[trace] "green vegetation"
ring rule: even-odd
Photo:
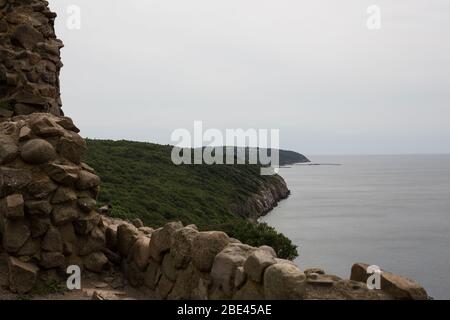
[[[2,101],[4,100],[0,101],[0,109],[12,110],[13,109],[13,105],[12,102],[8,101]]]
[[[32,295],[40,296],[44,296],[50,294],[62,294],[68,291],[66,283],[63,282],[59,280],[52,279],[46,280],[41,280],[43,279],[39,280],[38,280],[34,288],[33,287]]]
[[[172,146],[166,146],[140,142],[93,140],[87,139],[88,150],[85,161],[94,168],[102,179],[102,186],[98,203],[112,205],[112,215],[119,218],[128,219],[139,217],[147,225],[158,227],[169,221],[179,220],[185,224],[195,224],[202,230],[221,230],[245,243],[256,246],[267,245],[274,247],[280,257],[290,259],[297,257],[297,250],[290,240],[272,228],[264,224],[254,224],[247,221],[246,217],[240,216],[232,212],[231,207],[244,205],[248,199],[268,183],[276,183],[277,177],[260,175],[260,165],[174,165],[171,160]]]
[[[280,165],[282,166],[294,164],[299,163],[307,163],[311,161],[308,158],[303,155],[293,151],[283,150],[279,150],[280,154]]]
[[[51,294],[63,294],[68,291],[67,287],[65,283],[59,280],[53,279],[43,280],[45,279],[38,279],[33,289],[30,293],[24,294],[20,294],[17,296],[17,300],[31,300],[37,297],[47,296]]]

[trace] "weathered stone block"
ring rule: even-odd
[[[20,294],[26,294],[32,290],[36,282],[39,270],[37,266],[29,263],[25,263],[13,257],[8,257],[9,281],[9,287],[12,292]]]

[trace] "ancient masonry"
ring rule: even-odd
[[[156,230],[143,226],[140,221],[128,222],[101,215],[96,208],[96,199],[99,191],[100,179],[82,159],[86,146],[71,118],[62,116],[58,77],[61,66],[60,53],[62,42],[56,39],[53,26],[56,15],[48,10],[48,2],[40,0],[0,0],[0,254],[7,254],[9,269],[9,286],[11,291],[23,294],[31,291],[39,278],[50,273],[58,273],[65,277],[68,265],[79,265],[85,273],[100,273],[109,268],[121,270],[128,282],[135,287],[144,287],[160,299],[426,299],[427,295],[424,289],[412,281],[386,272],[382,272],[382,290],[369,290],[365,284],[368,277],[366,264],[353,265],[351,281],[327,274],[321,269],[301,270],[290,261],[278,259],[275,251],[269,247],[256,248],[243,244],[221,232],[199,232],[194,225],[184,226],[176,221]]]
[[[53,26],[56,15],[49,10],[45,1],[18,0],[14,1],[8,0],[0,0],[0,97],[0,103],[4,106],[0,110],[0,117],[10,117],[14,115],[25,115],[35,112],[49,112],[56,115],[61,115],[61,105],[59,83],[59,72],[62,65],[60,58],[60,50],[63,46],[62,42],[56,38]]]

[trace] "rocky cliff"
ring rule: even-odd
[[[0,0],[0,98],[1,103],[0,137],[0,258],[8,261],[8,286],[13,293],[23,294],[32,291],[39,280],[51,275],[65,283],[67,266],[79,266],[83,279],[97,275],[106,281],[105,274],[126,279],[117,288],[130,285],[143,292],[143,298],[180,299],[427,299],[426,291],[412,281],[389,273],[382,274],[382,290],[369,290],[364,282],[368,277],[365,264],[355,265],[352,275],[353,281],[326,274],[322,269],[301,270],[290,261],[278,259],[273,249],[265,246],[257,248],[243,244],[220,231],[199,232],[195,225],[185,226],[176,221],[156,230],[144,226],[138,219],[132,223],[103,216],[95,206],[101,180],[91,167],[81,161],[86,146],[71,118],[63,117],[60,109],[58,73],[61,65],[58,53],[63,44],[55,38],[53,27],[55,15],[48,10],[48,2],[40,0]],[[280,179],[277,186],[268,188],[249,202],[248,206],[258,212],[269,210],[279,199],[288,195],[286,187]],[[94,297],[103,298],[98,292]]]
[[[236,203],[231,205],[231,209],[234,213],[246,218],[253,222],[255,222],[261,217],[265,215],[277,206],[280,201],[286,199],[290,195],[290,191],[287,186],[283,178],[277,175],[267,180],[257,193],[255,193],[244,203]]]

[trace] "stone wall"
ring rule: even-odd
[[[49,270],[61,271],[64,275],[67,265],[78,265],[92,271],[100,271],[108,261],[103,251],[105,244],[105,231],[100,214],[95,209],[100,180],[89,166],[81,162],[81,158],[86,148],[85,141],[77,134],[78,130],[70,118],[54,116],[46,113],[35,113],[30,115],[13,117],[0,123],[0,232],[1,238],[0,247],[9,255],[10,287],[14,292],[23,293],[32,290],[40,269],[43,274]]]
[[[133,224],[120,220],[104,218],[106,229],[106,244],[108,249],[119,254],[118,260],[127,279],[131,285],[153,290],[157,299],[184,300],[229,300],[290,300],[313,299],[428,299],[426,291],[414,282],[408,279],[388,273],[383,273],[383,290],[369,290],[365,282],[368,276],[365,269],[356,268],[362,264],[356,264],[353,268],[359,270],[358,277],[355,273],[350,280],[327,274],[321,269],[315,268],[302,271],[293,262],[277,258],[276,252],[271,248],[266,246],[255,248],[228,237],[225,233],[216,231],[206,232],[199,232],[194,225],[184,226],[179,222],[170,223],[157,230],[143,226],[139,220]]]
[[[15,115],[25,115],[35,112],[47,112],[57,115],[62,115],[59,80],[59,73],[62,66],[60,58],[60,50],[63,46],[62,42],[56,38],[54,28],[54,21],[56,14],[50,11],[47,6],[49,2],[40,0],[0,0],[0,118],[8,118]]]
[[[180,222],[169,223],[162,228],[155,230],[145,227],[140,228],[120,220],[109,220],[106,231],[106,240],[108,249],[119,252],[122,259],[122,267],[129,282],[135,286],[144,286],[155,291],[159,299],[201,299],[301,299],[304,295],[306,279],[305,274],[289,261],[277,259],[274,250],[269,247],[255,248],[241,243],[237,240],[228,237],[225,233],[216,231],[206,232],[199,232],[194,225],[184,227]]]

